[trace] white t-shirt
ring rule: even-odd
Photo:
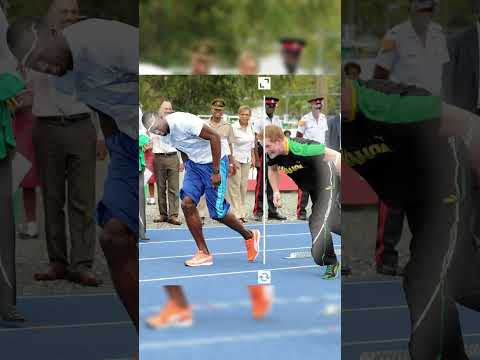
[[[96,19],[88,19],[69,26],[63,30],[63,34],[72,52],[73,62],[73,70],[68,72],[63,77],[56,77],[55,85],[57,89],[67,94],[73,95],[77,100],[103,112],[113,118],[121,131],[134,139],[138,139],[138,78],[139,40],[138,29],[130,25],[115,21]],[[111,39],[121,39],[121,42],[115,42]]]
[[[235,159],[241,163],[247,163],[251,162],[251,152],[255,145],[255,135],[251,126],[249,125],[245,128],[241,127],[239,120],[232,125],[235,140],[233,146],[233,155]]]
[[[312,111],[302,117],[300,121],[299,120],[298,132],[302,133],[304,138],[309,140],[313,140],[323,144],[325,143],[325,134],[328,129],[328,124],[326,116],[322,113],[320,113],[318,121],[313,116]]]
[[[197,116],[189,113],[181,112],[175,112],[164,117],[169,125],[169,141],[171,145],[180,151],[186,154],[191,161],[200,164],[206,164],[212,162],[211,146],[209,141],[199,137],[201,131],[204,125],[208,126],[207,123]],[[222,157],[228,154],[228,144],[227,139],[221,139],[221,157]]]

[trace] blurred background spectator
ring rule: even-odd
[[[140,2],[141,35],[140,46],[141,63],[140,74],[225,74],[246,73],[238,69],[242,53],[247,50],[254,54],[257,61],[256,71],[262,74],[330,74],[338,72],[338,59],[340,55],[340,1],[320,0],[284,0],[280,2],[273,0],[245,0],[240,3],[234,0],[218,1],[211,0],[186,2],[179,6],[176,0],[145,0]],[[284,48],[279,40],[284,37],[303,39],[307,45],[300,56],[289,64],[295,63],[295,70],[289,65],[285,68]],[[198,53],[196,43],[205,41],[212,42],[215,48],[214,56],[193,56]],[[192,57],[195,58],[195,64],[190,64]],[[253,66],[247,73],[252,74]]]

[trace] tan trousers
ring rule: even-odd
[[[160,216],[169,217],[174,217],[178,216],[179,212],[179,160],[176,152],[171,154],[154,154],[154,170],[157,181],[158,200],[158,204]]]
[[[237,169],[236,174],[229,178],[228,191],[228,199],[231,205],[232,210],[234,215],[238,218],[247,218],[246,203],[246,198],[248,187],[248,176],[250,168],[251,163],[239,163],[241,169]]]

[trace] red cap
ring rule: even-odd
[[[265,104],[267,105],[271,105],[276,106],[276,105],[279,101],[279,99],[274,97],[266,97],[265,100]]]

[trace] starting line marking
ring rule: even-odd
[[[216,273],[193,275],[184,276],[168,277],[152,279],[144,279],[139,281],[140,283],[155,282],[174,280],[182,279],[197,278],[208,277],[223,276],[243,274],[250,273],[258,273],[259,270],[274,271],[290,270],[306,268],[311,268],[320,267],[317,265],[304,265],[306,266],[287,267],[281,268],[261,269],[242,271],[234,272]]]
[[[174,243],[191,242],[196,242],[192,239],[186,239],[184,240],[178,240],[156,241],[146,241],[139,244],[143,245],[164,244]],[[208,238],[204,239],[209,242],[214,241],[225,240],[242,239],[244,238],[240,236],[237,236],[233,237],[224,237]],[[310,237],[310,233],[297,233],[285,234],[267,235],[268,238],[273,237],[285,237],[290,236],[309,235]],[[261,238],[264,238],[263,234]]]

